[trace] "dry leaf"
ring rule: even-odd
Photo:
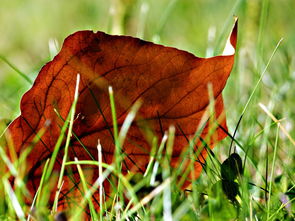
[[[148,124],[150,129],[158,136],[159,140],[171,124],[176,126],[176,137],[172,157],[172,165],[176,165],[179,155],[187,145],[186,138],[190,138],[196,131],[201,119],[209,104],[208,89],[208,84],[212,83],[215,102],[215,114],[219,125],[226,129],[225,117],[222,117],[223,111],[222,91],[233,67],[237,33],[236,23],[226,49],[225,55],[208,58],[199,58],[190,53],[173,48],[155,44],[135,38],[126,36],[112,36],[102,32],[80,31],[71,35],[66,39],[60,52],[54,59],[43,67],[34,83],[33,87],[24,95],[21,101],[21,114],[9,127],[16,151],[19,155],[32,141],[36,134],[44,125],[46,121],[50,120],[50,125],[27,159],[30,189],[34,192],[37,188],[44,163],[51,155],[64,122],[58,117],[54,109],[58,111],[62,118],[66,119],[73,100],[77,74],[80,73],[81,79],[76,115],[73,130],[94,158],[97,159],[97,139],[101,140],[104,162],[111,163],[113,159],[114,147],[112,123],[108,86],[112,85],[115,95],[119,129],[131,107],[137,100],[143,101],[136,122],[131,127],[123,147],[124,151],[127,155],[124,160],[123,170],[127,170],[144,172],[148,163],[151,146],[149,137],[145,136],[139,128]],[[69,160],[73,160],[76,155],[79,160],[92,159],[89,155],[73,135],[69,152]],[[227,136],[221,128],[217,128],[214,134],[217,142]],[[69,180],[63,185],[61,197],[74,185]],[[59,169],[63,155],[62,149],[58,155],[57,162],[54,168]],[[200,162],[195,162],[196,178],[201,170]],[[199,160],[203,163],[207,152],[203,150]],[[208,123],[200,136],[205,137],[208,131]],[[215,141],[210,141],[210,148],[214,146]]]

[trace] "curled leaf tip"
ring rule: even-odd
[[[224,50],[222,54],[223,56],[234,55],[235,53],[236,46],[237,42],[238,24],[238,17],[236,16],[234,16],[234,24],[231,32],[226,43]]]

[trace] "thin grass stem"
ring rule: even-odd
[[[270,176],[269,191],[269,195],[267,203],[267,220],[269,219],[270,215],[270,210],[271,198],[272,190],[273,180],[275,164],[276,159],[277,155],[278,141],[279,137],[280,123],[278,123],[276,133],[275,143],[273,157],[271,172]]]
[[[58,199],[58,194],[56,194],[60,191],[63,179],[64,172],[65,168],[65,164],[67,160],[68,156],[68,151],[70,143],[70,140],[72,136],[72,132],[74,120],[76,106],[78,99],[78,95],[80,79],[80,74],[78,74],[77,77],[75,92],[74,97],[73,104],[70,111],[71,115],[69,126],[68,133],[65,146],[63,159],[62,163],[59,177],[57,186],[57,190],[54,201],[53,207],[53,211],[55,212],[57,211]]]
[[[0,60],[1,60],[5,63],[17,73],[31,85],[33,84],[32,80],[24,73],[21,71],[14,65],[4,57],[5,56],[0,55]]]

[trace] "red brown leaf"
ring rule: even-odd
[[[155,44],[135,38],[126,36],[112,36],[102,32],[80,31],[71,35],[66,39],[60,52],[54,59],[43,67],[30,90],[23,97],[21,101],[21,114],[9,127],[15,150],[19,154],[29,145],[36,134],[44,125],[46,121],[50,120],[51,124],[28,157],[28,168],[29,180],[32,192],[36,191],[44,163],[51,155],[60,132],[63,122],[57,115],[54,109],[58,111],[63,119],[67,117],[73,100],[77,74],[81,74],[81,82],[79,86],[79,96],[73,130],[95,159],[97,159],[97,140],[100,139],[103,150],[103,160],[108,163],[112,162],[114,150],[114,143],[112,133],[112,122],[108,90],[108,86],[112,86],[115,94],[119,129],[131,107],[137,100],[143,101],[136,122],[130,128],[123,148],[127,156],[124,160],[123,170],[144,172],[149,160],[151,141],[145,137],[140,129],[144,121],[160,139],[171,124],[176,126],[176,136],[171,165],[175,166],[181,152],[187,145],[186,138],[190,138],[196,131],[209,103],[208,90],[208,84],[212,83],[215,102],[215,113],[218,124],[226,130],[226,122],[223,113],[223,106],[222,91],[230,74],[234,61],[234,53],[210,58],[199,58],[190,53],[180,50]],[[72,161],[76,155],[80,160],[92,159],[84,149],[76,139],[72,137],[68,158]],[[227,136],[219,126],[215,132],[216,141],[211,140],[209,144],[212,149],[215,142]],[[237,25],[235,25],[230,40],[231,45],[234,49],[236,45]],[[60,167],[63,151],[60,151],[55,166],[56,170]],[[66,193],[72,185],[69,180],[62,188],[62,194]],[[196,177],[198,177],[201,170],[200,162],[195,162]],[[204,162],[207,152],[203,150],[199,161]],[[208,132],[208,124],[200,137],[205,137]]]

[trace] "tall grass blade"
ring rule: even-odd
[[[72,131],[74,120],[76,106],[78,99],[78,95],[80,79],[80,75],[78,73],[77,78],[75,92],[74,97],[73,104],[70,111],[71,115],[69,126],[68,133],[66,141],[63,159],[62,163],[59,177],[57,186],[57,190],[54,201],[53,207],[53,211],[55,212],[57,211],[58,199],[58,192],[60,191],[64,174],[65,166],[66,160],[67,162],[68,153],[68,149],[70,144],[70,140],[72,136]]]
[[[8,181],[9,180],[2,180],[3,182],[6,193],[9,197],[11,203],[17,216],[19,220],[25,220],[25,215],[21,206],[11,186]]]
[[[0,55],[0,60],[1,60],[5,63],[10,67],[17,73],[25,80],[31,85],[33,84],[32,80],[24,73],[20,71],[17,67],[7,60],[4,56]]]
[[[88,189],[85,177],[82,169],[80,165],[78,163],[77,165],[78,171],[81,181],[85,195],[87,193],[87,189]],[[97,221],[98,219],[95,209],[95,208],[91,199],[90,197],[88,200],[87,198],[90,210],[91,218],[91,219]],[[75,162],[78,162],[78,160],[75,156]]]
[[[272,165],[270,177],[269,190],[269,195],[267,203],[267,219],[269,219],[270,213],[271,198],[272,192],[273,179],[275,164],[276,159],[277,155],[278,142],[279,136],[280,123],[278,123],[277,128],[276,134],[275,145],[274,149]]]

